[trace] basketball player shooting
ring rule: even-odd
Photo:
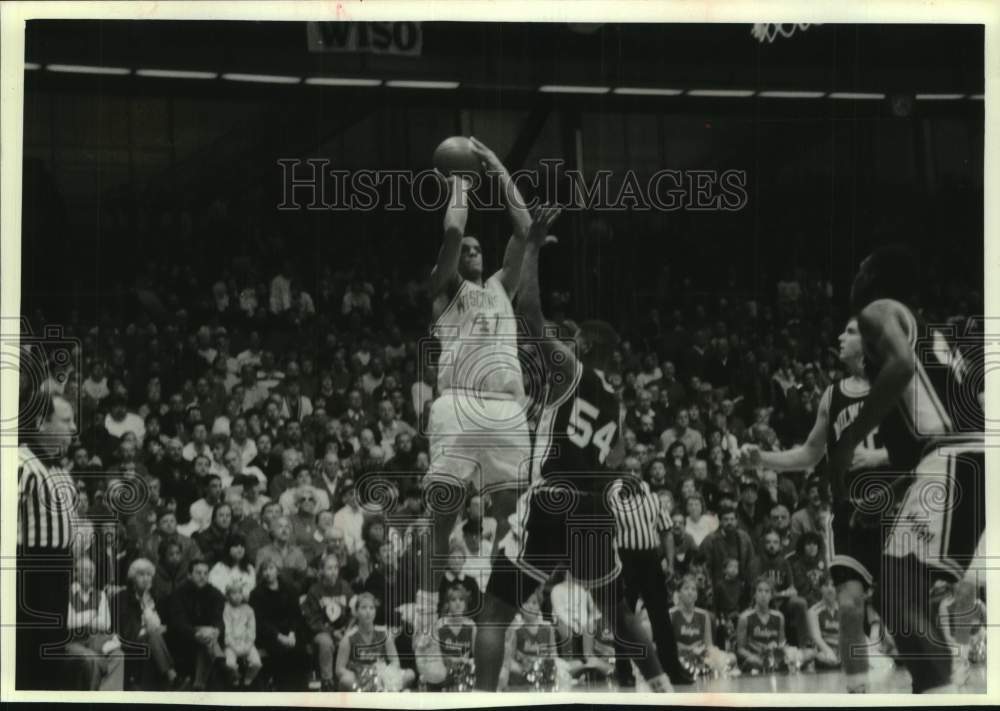
[[[888,533],[883,553],[881,582],[884,620],[900,652],[899,661],[909,669],[914,693],[952,692],[952,655],[931,604],[930,590],[934,580],[958,581],[964,576],[978,546],[985,524],[982,385],[953,334],[922,324],[908,304],[919,282],[915,257],[905,246],[891,245],[877,249],[863,261],[852,285],[851,299],[858,321],[871,388],[857,419],[842,434],[831,456],[831,475],[838,479],[850,470],[856,448],[878,426],[896,475],[910,480]]]
[[[430,281],[434,323],[432,333],[441,342],[438,369],[438,397],[432,405],[429,424],[430,465],[424,484],[431,517],[430,556],[424,541],[423,562],[417,569],[416,618],[428,627],[435,617],[438,589],[448,555],[449,538],[468,489],[490,494],[497,522],[504,522],[514,507],[518,482],[527,482],[525,464],[530,454],[530,440],[523,404],[525,391],[517,347],[517,325],[511,302],[519,283],[522,258],[531,218],[512,177],[493,151],[473,137],[469,139],[470,149],[486,173],[497,176],[513,228],[500,269],[485,280],[481,245],[475,237],[465,235],[468,212],[468,199],[475,175],[449,175],[451,199],[444,218],[444,238]],[[432,679],[444,672],[439,662],[424,674]],[[422,640],[432,647],[435,642],[427,635]],[[434,658],[433,650],[423,656]],[[497,537],[505,532],[498,526]]]
[[[637,665],[653,692],[671,691],[671,684],[652,648],[652,643],[626,602],[614,538],[614,524],[607,497],[610,485],[618,476],[612,468],[623,459],[624,448],[621,437],[621,407],[616,394],[603,375],[619,339],[612,326],[601,321],[582,322],[570,347],[545,326],[539,293],[538,258],[550,226],[561,211],[548,207],[535,210],[525,253],[518,309],[527,330],[542,350],[548,384],[531,455],[532,484],[519,499],[508,533],[498,546],[477,637],[475,655],[478,689],[495,692],[503,660],[504,633],[519,607],[558,572],[565,573],[567,580],[611,598],[611,626],[626,646],[639,650]],[[586,663],[598,666],[592,657]]]
[[[882,446],[877,426],[854,451],[847,480],[834,482],[834,510],[831,535],[826,536],[831,574],[837,586],[839,617],[839,654],[847,679],[847,692],[860,693],[867,690],[868,658],[868,642],[864,631],[865,593],[873,584],[872,571],[877,572],[880,560],[880,522],[865,514],[865,506],[859,500],[869,485],[876,485],[873,479],[889,462],[888,451]],[[783,452],[762,451],[757,445],[744,445],[741,449],[741,465],[783,471],[800,471],[816,467],[825,456],[829,457],[848,426],[858,418],[870,388],[864,370],[863,350],[856,318],[851,318],[839,338],[839,359],[850,375],[827,388],[820,401],[814,425],[804,444]]]

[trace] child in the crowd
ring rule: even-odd
[[[241,685],[239,666],[241,662],[245,663],[246,669],[242,679],[242,686],[249,688],[260,671],[262,664],[259,653],[255,646],[256,636],[256,620],[254,611],[247,601],[243,581],[235,579],[230,581],[226,588],[227,598],[223,613],[225,648],[225,662],[233,687]]]
[[[371,593],[363,592],[355,599],[355,626],[345,634],[339,645],[336,663],[336,674],[341,691],[364,690],[400,691],[414,681],[413,670],[402,670],[392,637],[384,626],[375,626],[374,622],[378,604],[376,598]]]
[[[773,584],[768,577],[761,577],[756,581],[754,589],[754,605],[740,615],[737,627],[737,656],[741,669],[752,672],[773,671],[784,667],[784,654],[786,645],[784,616],[779,612],[769,608],[774,592]]]
[[[448,672],[451,685],[465,685],[462,677],[468,670],[475,646],[476,628],[475,622],[466,614],[467,608],[468,594],[464,586],[454,585],[447,593],[447,609],[437,622],[436,635]]]
[[[469,617],[474,619],[480,608],[480,588],[476,580],[464,572],[467,561],[466,547],[460,542],[452,541],[450,548],[448,562],[448,569],[442,577],[439,588],[438,603],[438,610],[441,615],[446,614],[448,605],[448,595],[451,589],[456,586],[462,587],[467,592],[467,613]]]
[[[515,619],[508,630],[507,637],[505,665],[508,672],[508,687],[524,687],[530,684],[528,676],[540,673],[538,666],[540,660],[548,659],[553,661],[556,645],[555,631],[551,623],[543,619],[541,612],[541,591],[536,591],[522,605],[519,618]],[[554,682],[554,668],[552,672]]]
[[[302,603],[303,617],[311,635],[317,656],[317,663],[322,690],[327,691],[335,690],[334,673],[336,652],[351,618],[351,612],[348,605],[353,594],[349,585],[340,578],[340,564],[336,555],[327,553],[322,559],[320,579],[311,586]]]
[[[111,632],[112,623],[108,599],[105,591],[95,584],[95,566],[89,558],[78,558],[74,564],[67,621],[70,639],[66,647],[67,654],[79,660],[83,688],[87,690],[122,691],[124,680],[124,661],[119,638]]]
[[[689,575],[683,579],[677,596],[678,604],[668,610],[681,663],[689,669],[699,669],[705,666],[709,649],[713,647],[711,628],[711,616],[708,611],[696,606],[698,592],[696,579]]]
[[[970,580],[962,580],[954,585],[950,594],[943,599],[939,606],[939,622],[945,640],[951,648],[954,655],[953,670],[953,681],[960,687],[966,682],[972,663],[985,663],[986,606],[984,602],[976,596],[976,587]]]
[[[704,556],[699,553],[692,558],[688,573],[693,576],[697,582],[698,588],[698,596],[696,605],[705,609],[714,609],[714,593],[707,561]]]
[[[816,665],[822,668],[835,668],[840,666],[839,643],[839,610],[836,587],[831,578],[827,576],[821,584],[820,589],[822,598],[808,610],[808,622],[813,645],[817,651],[815,659]]]
[[[736,623],[740,614],[747,607],[746,592],[746,583],[740,575],[738,559],[730,558],[724,563],[723,576],[716,584],[713,596],[717,625],[715,640],[722,648],[731,649],[734,645]]]

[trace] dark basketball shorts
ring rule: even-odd
[[[532,487],[519,499],[516,512],[511,516],[511,530],[500,544],[486,592],[516,608],[557,573],[565,572],[591,591],[613,585],[621,585],[621,566],[616,547],[614,519],[602,494],[582,492],[572,487],[547,484]]]

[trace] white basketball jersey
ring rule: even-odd
[[[432,332],[439,340],[442,348],[439,363],[438,387],[441,393],[451,388],[485,393],[506,393],[519,398],[525,394],[517,346],[517,322],[510,299],[498,277],[493,276],[482,287],[464,279],[452,300],[435,322]]]

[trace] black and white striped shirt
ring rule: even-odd
[[[660,534],[672,527],[671,521],[661,508],[659,497],[653,493],[646,482],[636,479],[617,479],[609,489],[610,506],[616,525],[616,547],[627,550],[647,550],[659,548],[661,539]]]
[[[27,446],[21,445],[18,450],[18,479],[19,499],[17,544],[19,548],[32,549],[69,550],[73,529],[72,520],[75,512],[76,492],[72,477],[63,469],[46,465]]]

